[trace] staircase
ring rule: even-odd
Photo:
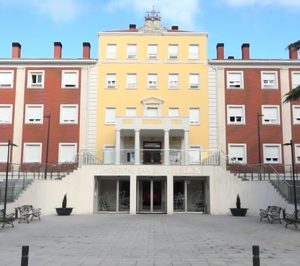
[[[13,202],[22,192],[27,187],[33,182],[33,179],[26,179],[28,180],[22,179],[10,179],[8,180],[7,189],[7,202]],[[6,184],[5,180],[0,182],[0,203],[2,203],[4,202],[5,194],[5,188]]]

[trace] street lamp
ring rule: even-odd
[[[12,140],[8,140],[8,145],[7,143],[8,148],[7,155],[6,174],[6,183],[5,187],[4,204],[3,215],[3,219],[5,219],[6,215],[6,211],[7,197],[8,181],[8,175],[10,160],[10,152],[11,148],[9,148],[13,146],[17,147],[18,146],[10,141]]]
[[[261,174],[262,166],[261,168],[262,163],[261,154],[261,140],[260,131],[261,117],[263,117],[263,114],[257,113],[257,127],[258,133],[257,131],[258,139],[258,151],[259,167],[259,178],[261,181]]]
[[[296,188],[295,177],[295,170],[294,159],[293,146],[293,142],[291,138],[290,142],[282,144],[285,146],[289,146],[291,147],[292,169],[293,186],[294,202],[295,214],[295,218],[298,219],[297,206]]]
[[[48,119],[47,139],[46,148],[45,166],[44,173],[44,177],[46,181],[47,177],[48,165],[48,161],[49,145],[50,131],[51,115],[52,114],[48,114],[43,117]]]

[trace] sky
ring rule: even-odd
[[[258,59],[288,59],[287,45],[300,39],[299,23],[300,7],[300,0],[167,0],[0,0],[0,58],[11,58],[11,42],[19,42],[22,46],[22,58],[53,58],[53,44],[56,40],[63,44],[63,58],[80,58],[82,54],[82,42],[91,42],[91,57],[98,58],[98,32],[112,30],[128,28],[128,24],[136,24],[138,28],[143,25],[146,12],[152,10],[153,6],[155,10],[160,12],[162,25],[169,28],[173,25],[177,25],[180,29],[208,33],[208,59],[216,58],[216,43],[224,43],[225,51],[225,57],[232,56],[236,58],[241,58],[241,44],[250,43],[250,57]]]

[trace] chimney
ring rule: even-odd
[[[250,50],[249,46],[250,47],[249,43],[243,43],[241,49],[242,47],[242,59],[247,60],[251,59],[250,58]]]
[[[293,60],[297,60],[298,58],[298,53],[297,49],[293,48],[295,47],[289,46],[289,59]]]
[[[16,42],[13,42],[12,45],[12,58],[20,58],[21,56],[21,47],[20,43]]]
[[[178,30],[180,28],[177,26],[172,26],[171,29],[174,30]]]
[[[90,59],[90,52],[91,46],[89,42],[83,42],[83,59]]]
[[[129,24],[129,30],[135,30],[136,28],[136,24]]]
[[[62,55],[62,46],[61,42],[54,42],[54,59],[61,59]]]
[[[224,43],[218,43],[216,47],[217,51],[217,59],[220,60],[224,60]]]

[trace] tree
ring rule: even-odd
[[[300,85],[298,85],[298,86],[294,88],[284,95],[284,97],[285,97],[283,102],[286,103],[293,101],[298,100],[300,99]],[[299,51],[300,49],[300,40],[297,41],[293,43],[289,44],[287,48],[289,49],[293,49],[297,51]]]

